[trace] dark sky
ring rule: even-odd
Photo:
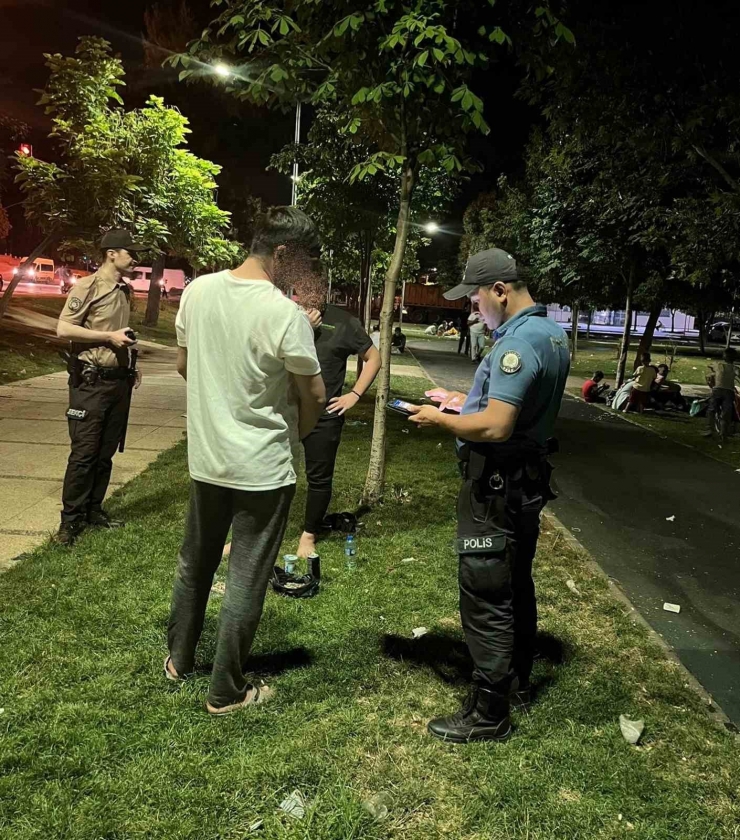
[[[260,111],[218,97],[212,88],[179,85],[173,72],[150,70],[143,66],[142,34],[144,30],[144,11],[150,0],[0,0],[0,110],[31,124],[34,148],[43,151],[48,125],[41,109],[35,105],[39,95],[33,91],[44,86],[47,76],[43,54],[50,52],[73,53],[79,35],[92,34],[105,37],[124,60],[127,72],[127,87],[123,92],[127,106],[136,107],[149,92],[164,96],[168,103],[177,105],[191,120],[193,131],[189,142],[194,152],[223,165],[221,204],[233,211],[242,191],[258,196],[268,203],[287,203],[290,198],[290,183],[286,176],[265,169],[271,154],[293,139],[292,116]],[[504,73],[495,119],[488,115],[493,131],[490,139],[478,138],[473,145],[473,154],[485,164],[485,172],[475,176],[464,188],[445,226],[458,229],[463,209],[478,192],[491,187],[500,173],[516,170],[532,119],[537,116],[513,97],[517,78],[513,71],[509,79]],[[206,22],[210,14],[206,0],[193,0],[192,7],[202,12]],[[423,254],[427,266],[437,261],[438,247]],[[437,236],[442,252],[452,245],[455,237]]]

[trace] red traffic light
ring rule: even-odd
[[[21,143],[18,149],[18,153],[24,157],[29,157],[33,156],[33,148],[31,144],[27,143]]]

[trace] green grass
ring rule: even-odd
[[[42,337],[0,328],[0,384],[34,377],[63,370],[65,365],[59,355],[59,347]],[[172,346],[176,346],[175,322],[178,305],[177,301],[165,302],[161,310],[158,326],[154,328],[144,327],[142,323],[146,307],[146,299],[137,298],[131,317],[131,325],[140,339]],[[27,309],[57,319],[66,300],[60,297],[35,297],[25,296],[14,298],[12,309]]]
[[[2,384],[52,373],[64,369],[65,364],[58,354],[58,348],[45,339],[0,329],[0,384]]]
[[[571,375],[588,378],[599,368],[612,383],[616,372],[619,349],[618,344],[609,344],[580,340],[577,359],[571,368]],[[678,351],[671,372],[671,379],[682,384],[706,385],[705,376],[708,364],[718,359],[722,352],[719,348],[710,356],[701,354],[698,347],[681,347]],[[670,363],[671,346],[657,341],[651,351],[653,364]],[[628,371],[631,371],[636,347],[636,342],[628,355]]]
[[[85,535],[73,551],[44,546],[0,579],[0,837],[21,840],[246,840],[250,823],[262,818],[264,840],[437,840],[617,840],[702,840],[738,837],[740,756],[735,739],[709,721],[698,698],[685,687],[682,674],[611,597],[605,584],[550,526],[545,526],[536,568],[542,629],[562,642],[564,665],[538,664],[539,699],[528,716],[515,716],[516,734],[507,744],[451,747],[432,740],[424,730],[429,717],[456,707],[465,688],[467,663],[457,651],[462,638],[457,616],[456,558],[452,549],[457,474],[449,440],[431,431],[409,430],[401,417],[389,416],[388,501],[364,517],[356,572],[344,569],[341,539],[328,540],[321,549],[324,578],[319,598],[297,603],[269,594],[251,662],[277,691],[272,704],[218,721],[203,712],[208,677],[202,673],[178,690],[161,677],[170,594],[187,501],[188,483],[184,444],[162,455],[153,467],[114,496],[109,509],[130,522],[123,531]],[[361,487],[368,456],[370,426],[347,426],[340,453],[334,509],[352,509]],[[296,787],[311,802],[305,821],[293,822],[277,812],[277,805]],[[619,734],[618,714],[646,720],[644,744],[629,747]],[[388,820],[374,823],[361,807],[364,799],[388,790],[393,802]],[[210,604],[198,660],[202,667],[211,661],[219,601]],[[284,550],[295,546],[305,494],[301,481]],[[395,377],[396,395],[416,400],[422,386]],[[371,421],[372,402],[364,400],[354,418]],[[412,643],[411,629],[428,626],[431,634]],[[572,577],[583,595],[576,597],[564,584]]]

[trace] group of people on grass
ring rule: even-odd
[[[672,408],[678,410],[687,410],[688,404],[682,393],[681,385],[670,379],[670,367],[666,364],[653,365],[650,353],[642,353],[640,361],[632,376],[621,388],[614,392],[604,380],[604,372],[598,369],[581,387],[581,396],[585,402],[607,404],[614,408],[625,412],[634,411],[641,413],[647,408]],[[707,403],[707,412],[710,428],[705,434],[711,435],[718,418],[721,425],[727,429],[732,422],[737,399],[735,383],[740,381],[740,374],[736,365],[737,353],[732,347],[724,351],[722,359],[709,365],[706,380],[712,391]]]

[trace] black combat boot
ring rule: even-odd
[[[502,741],[507,739],[512,731],[509,719],[509,702],[508,697],[475,684],[459,712],[447,717],[434,719],[428,723],[428,731],[435,737],[451,743],[466,743],[472,741],[489,740]]]
[[[124,527],[125,523],[121,521],[112,520],[106,512],[101,509],[96,510],[92,510],[88,513],[87,522],[90,527],[94,527],[106,529],[115,529]]]
[[[52,538],[53,542],[59,545],[70,547],[74,544],[81,533],[85,530],[86,522],[78,520],[71,522],[62,522],[58,531]]]

